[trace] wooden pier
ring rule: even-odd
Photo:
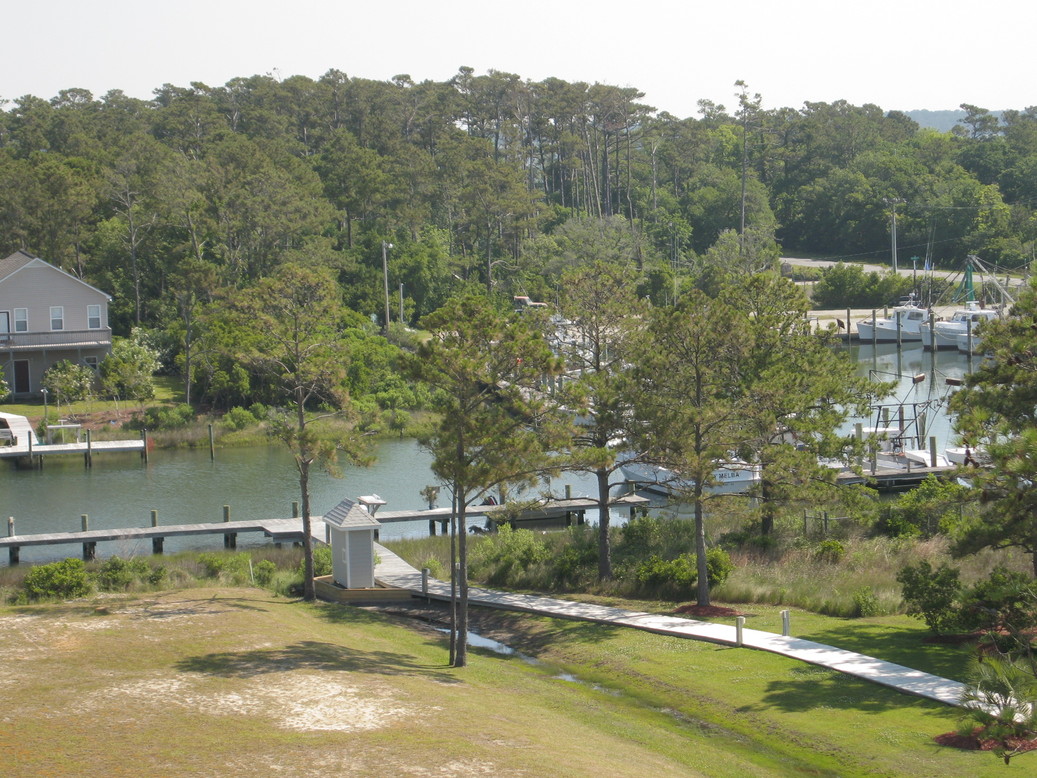
[[[842,471],[837,477],[836,482],[841,485],[849,485],[860,484],[870,486],[880,492],[889,492],[909,489],[920,485],[930,474],[940,478],[946,478],[950,476],[958,469],[956,465],[929,467],[915,465],[910,468],[892,467],[877,467],[873,469],[865,467],[860,476],[850,470]]]
[[[84,514],[80,531],[19,535],[14,533],[14,519],[9,519],[8,536],[0,539],[0,548],[8,548],[10,565],[19,564],[21,547],[68,545],[81,545],[83,559],[90,560],[96,558],[98,542],[151,540],[153,553],[162,554],[165,538],[202,535],[223,536],[225,548],[236,548],[238,534],[262,533],[276,543],[301,543],[303,539],[302,519],[298,517],[229,521],[229,508],[225,508],[223,522],[158,526],[156,513],[152,513],[152,526],[89,530],[89,519]],[[541,506],[524,510],[512,519],[513,523],[552,521],[583,524],[585,512],[597,506],[597,502],[587,497],[544,502]],[[451,511],[448,507],[428,510],[387,511],[378,513],[373,517],[382,524],[428,520],[430,535],[435,535],[437,522],[446,533]],[[635,495],[627,495],[611,501],[612,508],[627,508],[632,512],[649,504],[649,499]],[[509,508],[504,505],[472,506],[466,514],[468,518],[486,518]],[[328,542],[327,528],[320,515],[311,518],[311,536],[316,542]]]
[[[568,498],[560,500],[546,501],[534,508],[526,508],[510,520],[513,526],[520,523],[546,521],[563,522],[566,527],[576,524],[580,525],[584,523],[587,511],[597,509],[598,503],[594,498]],[[391,523],[424,520],[429,521],[429,534],[435,536],[438,523],[444,535],[447,531],[451,514],[451,508],[434,508],[429,510],[389,511],[376,511],[373,518],[382,523]],[[610,507],[614,509],[628,509],[632,519],[637,509],[647,507],[650,499],[634,494],[628,494],[611,500]],[[466,519],[491,519],[501,512],[510,509],[508,505],[479,505],[469,507],[466,511]]]
[[[85,467],[91,467],[94,454],[120,452],[139,452],[143,460],[147,462],[147,435],[144,431],[140,439],[105,441],[93,441],[91,430],[86,431],[86,440],[69,443],[40,443],[31,425],[25,417],[0,412],[0,429],[2,441],[0,445],[0,459],[19,460],[27,460],[33,467],[42,468],[44,456],[79,454],[83,455]],[[58,424],[52,428],[73,428],[77,425]]]

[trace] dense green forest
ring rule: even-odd
[[[146,101],[113,90],[99,99],[82,89],[66,89],[50,100],[28,95],[5,103],[0,114],[0,252],[25,248],[113,293],[112,325],[123,333],[134,323],[161,324],[175,306],[174,293],[186,259],[211,267],[214,284],[245,287],[285,262],[304,260],[336,271],[348,305],[364,315],[384,317],[383,240],[394,299],[403,284],[404,316],[411,323],[439,306],[461,284],[476,283],[500,293],[555,300],[561,270],[592,257],[630,261],[643,273],[642,292],[662,302],[674,293],[673,275],[697,275],[726,230],[742,235],[734,246],[741,262],[770,261],[780,250],[850,258],[882,258],[888,254],[891,207],[896,205],[901,251],[953,266],[971,252],[1005,266],[1030,262],[1037,236],[1037,107],[995,113],[970,105],[953,133],[924,130],[903,113],[839,102],[769,110],[741,81],[732,87],[732,109],[701,100],[699,117],[681,119],[643,104],[638,89],[555,79],[533,82],[509,73],[462,68],[451,80],[416,82],[404,75],[383,83],[330,71],[320,78],[255,76],[235,79],[220,87],[163,85]]]

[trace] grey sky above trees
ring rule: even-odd
[[[177,4],[56,0],[45,4],[11,4],[4,12],[6,58],[21,65],[0,70],[0,100],[13,100],[28,93],[48,100],[63,89],[82,87],[100,96],[114,88],[143,99],[165,83],[186,87],[194,80],[218,87],[234,77],[253,74],[318,76],[333,68],[358,77],[384,81],[405,72],[416,80],[446,80],[464,64],[480,74],[494,68],[537,81],[548,77],[635,87],[646,93],[644,103],[682,118],[695,115],[700,98],[734,108],[734,81],[742,79],[763,96],[764,108],[801,107],[805,101],[873,103],[887,110],[952,109],[965,102],[991,109],[1022,108],[1037,102],[1024,81],[1031,64],[1030,33],[1036,13],[1031,2],[1008,0],[994,14],[965,0],[905,3],[892,0],[841,4],[823,0],[749,0],[741,4],[652,0],[632,6],[612,0],[591,5],[573,0],[531,0],[520,7],[500,3],[475,6],[459,0],[432,3],[404,0],[392,4],[215,0],[184,0]]]

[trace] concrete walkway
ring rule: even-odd
[[[885,661],[811,641],[750,629],[743,629],[743,646],[771,652],[831,669],[904,692],[952,705],[958,705],[964,684]],[[629,627],[666,635],[712,642],[732,646],[736,645],[736,628],[732,626],[539,596],[508,593],[470,587],[469,602],[481,606],[541,614],[556,617]],[[380,544],[376,549],[380,559],[375,572],[376,582],[387,587],[407,589],[422,594],[421,573]],[[428,596],[441,600],[450,600],[450,584],[430,578]]]

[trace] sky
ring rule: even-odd
[[[528,0],[493,3],[453,0],[337,0],[175,0],[52,0],[36,3],[6,1],[0,17],[4,56],[0,74],[0,100],[12,101],[28,93],[48,100],[66,88],[86,88],[98,97],[115,88],[133,97],[148,98],[162,84],[221,86],[234,77],[256,75],[319,77],[332,68],[354,77],[381,80],[408,73],[415,81],[449,79],[464,65],[481,74],[494,69],[535,81],[548,78],[635,87],[646,94],[641,102],[682,118],[697,115],[699,99],[736,108],[736,80],[746,81],[750,94],[760,93],[764,108],[802,108],[805,102],[873,103],[886,110],[955,109],[964,102],[993,110],[1037,105],[1032,35],[1037,16],[1034,0],[1005,0],[989,6],[970,0],[785,0],[683,0]]]

